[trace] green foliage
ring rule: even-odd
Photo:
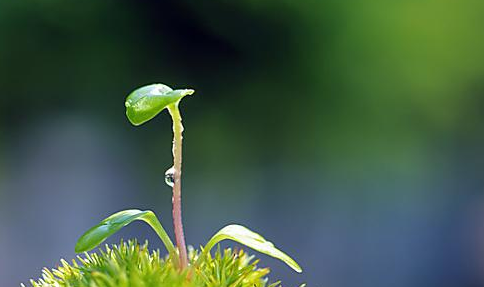
[[[151,119],[167,107],[172,118],[174,137],[173,144],[174,166],[173,183],[168,183],[173,189],[173,215],[177,245],[176,249],[162,226],[153,212],[132,209],[118,212],[105,219],[82,235],[76,245],[75,252],[82,252],[91,250],[100,244],[107,238],[125,226],[136,220],[142,220],[149,224],[157,233],[169,252],[169,256],[175,258],[169,262],[174,262],[178,267],[180,274],[190,273],[189,261],[195,257],[187,258],[186,250],[181,219],[180,187],[181,161],[181,144],[183,127],[181,123],[182,119],[178,109],[179,102],[184,96],[193,94],[194,90],[173,90],[164,84],[153,84],[136,89],[127,98],[125,103],[127,118],[135,125],[139,125]],[[297,272],[302,272],[300,266],[290,257],[260,235],[240,225],[229,225],[217,232],[209,241],[203,250],[202,254],[194,263],[198,275],[205,276],[199,271],[207,264],[206,260],[210,257],[210,250],[220,241],[228,239],[238,242],[263,253],[281,260]],[[220,276],[221,272],[217,272],[215,278],[228,279]],[[243,276],[228,285],[235,284],[244,278]],[[213,281],[209,275],[204,282]],[[215,263],[221,260],[224,262],[222,257],[217,259],[216,255]],[[223,264],[220,268],[225,268]]]
[[[165,245],[170,254],[164,259],[160,258],[159,252],[149,253],[146,244],[140,248],[135,242],[123,243],[96,254],[86,254],[85,258],[77,257],[82,264],[73,261],[71,266],[63,260],[62,267],[52,271],[45,269],[42,278],[38,282],[32,281],[32,286],[95,286],[99,287],[130,286],[174,286],[195,287],[210,286],[251,287],[266,286],[265,275],[270,271],[266,269],[258,269],[255,264],[259,261],[254,261],[242,251],[236,253],[229,248],[222,253],[219,248],[212,259],[210,250],[222,240],[228,239],[238,242],[265,254],[280,259],[297,272],[302,272],[300,266],[291,258],[260,235],[240,225],[230,225],[223,228],[212,237],[200,253],[192,250],[187,256],[181,220],[180,186],[181,162],[182,119],[178,109],[179,102],[184,96],[193,94],[193,90],[174,90],[162,84],[155,84],[142,87],[131,93],[126,100],[126,115],[133,125],[139,125],[151,119],[167,107],[173,122],[174,139],[173,143],[174,167],[173,179],[168,183],[173,189],[173,215],[177,247],[175,247],[153,211],[143,211],[135,209],[120,211],[106,218],[83,234],[78,241],[75,248],[76,252],[83,252],[91,250],[125,226],[134,221],[140,220],[146,222],[153,228]]]
[[[42,273],[42,278],[36,281],[31,280],[31,286],[36,287],[49,287],[53,286],[66,287],[74,286],[79,287],[144,287],[157,286],[188,287],[271,287],[280,286],[278,282],[268,285],[266,276],[270,269],[257,267],[258,260],[253,260],[253,256],[249,256],[243,250],[237,251],[230,249],[222,251],[218,248],[213,257],[209,253],[203,254],[191,249],[189,253],[189,259],[192,263],[196,261],[198,265],[192,264],[181,273],[174,262],[175,257],[169,256],[162,258],[159,251],[150,252],[147,243],[140,245],[135,241],[122,242],[118,245],[106,246],[105,250],[101,250],[97,253],[90,254],[85,253],[84,257],[78,256],[77,260],[73,260],[70,264],[66,260],[61,260],[62,265],[52,270],[45,268]]]
[[[281,260],[284,262],[297,272],[299,273],[303,272],[301,268],[293,259],[283,252],[275,247],[273,244],[265,239],[260,235],[254,232],[243,226],[232,224],[234,225],[229,225],[223,228],[214,235],[209,241],[204,248],[204,252],[208,252],[219,242],[223,240],[228,239],[232,240],[247,246],[260,252],[276,258]]]
[[[126,114],[128,118],[133,125],[140,125],[148,121],[170,105],[178,103],[184,96],[193,94],[195,90],[189,89],[173,90],[168,86],[161,84],[152,84],[137,89],[128,96],[125,103],[126,109]]]
[[[93,227],[83,234],[78,240],[75,249],[78,253],[92,250],[100,244],[106,239],[118,231],[123,227],[134,221],[139,220],[143,221],[150,225],[155,231],[163,242],[170,253],[176,253],[175,248],[169,237],[154,213],[148,210],[146,211],[132,209],[118,212],[110,216],[103,220],[97,225]]]
[[[106,239],[125,226],[136,220],[142,220],[149,224],[156,232],[165,245],[170,254],[177,254],[174,246],[155,214],[151,211],[144,211],[133,209],[118,212],[106,218],[83,234],[78,240],[75,249],[76,252],[84,252],[94,249]],[[265,254],[281,260],[297,272],[302,272],[301,267],[290,257],[260,235],[243,226],[232,224],[223,228],[212,237],[205,246],[203,255],[207,256],[212,248],[219,242],[227,239],[232,240]]]

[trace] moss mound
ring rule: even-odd
[[[155,286],[178,287],[273,287],[280,286],[279,282],[268,284],[266,276],[269,272],[268,268],[257,268],[258,260],[242,251],[235,251],[229,248],[222,251],[218,248],[213,257],[209,255],[199,259],[199,252],[190,248],[189,253],[191,266],[182,272],[178,271],[171,256],[161,257],[159,251],[149,251],[147,243],[141,245],[134,240],[114,245],[106,245],[105,249],[100,249],[98,253],[86,253],[70,263],[61,259],[61,266],[51,270],[44,268],[40,279],[29,282],[34,287],[149,287]]]

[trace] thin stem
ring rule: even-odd
[[[173,197],[172,196],[173,212],[173,219],[176,243],[179,253],[180,268],[183,269],[188,266],[188,260],[182,221],[181,198],[181,191],[182,145],[182,136],[183,128],[181,116],[178,107],[178,103],[167,106],[173,122],[173,134],[174,132],[173,144],[174,174]]]

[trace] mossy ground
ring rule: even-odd
[[[258,261],[241,250],[235,251],[229,248],[222,251],[218,249],[213,256],[209,255],[202,257],[195,265],[200,253],[191,249],[189,254],[191,265],[181,273],[176,267],[172,258],[168,256],[162,257],[159,251],[149,251],[147,243],[140,245],[134,240],[110,246],[106,245],[105,249],[100,249],[98,253],[85,254],[70,263],[61,259],[61,266],[51,270],[44,268],[41,279],[30,281],[31,285],[35,287],[147,287],[153,286],[180,287],[272,287],[281,286],[278,282],[269,285],[266,276],[270,269],[257,267]]]

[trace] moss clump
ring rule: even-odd
[[[258,262],[241,250],[237,252],[229,248],[222,251],[218,249],[213,257],[208,255],[198,259],[200,253],[192,249],[189,253],[189,259],[192,264],[182,272],[176,267],[175,260],[169,256],[161,257],[159,251],[149,251],[147,243],[139,245],[136,240],[125,242],[121,241],[118,245],[106,246],[104,250],[100,249],[98,253],[87,254],[69,263],[64,260],[60,260],[63,265],[51,270],[45,268],[42,273],[42,277],[36,281],[30,280],[33,287],[149,287],[153,286],[182,287],[272,287],[280,286],[278,282],[269,285],[265,276],[269,273],[269,269],[256,267]],[[197,266],[193,263],[197,262]]]

